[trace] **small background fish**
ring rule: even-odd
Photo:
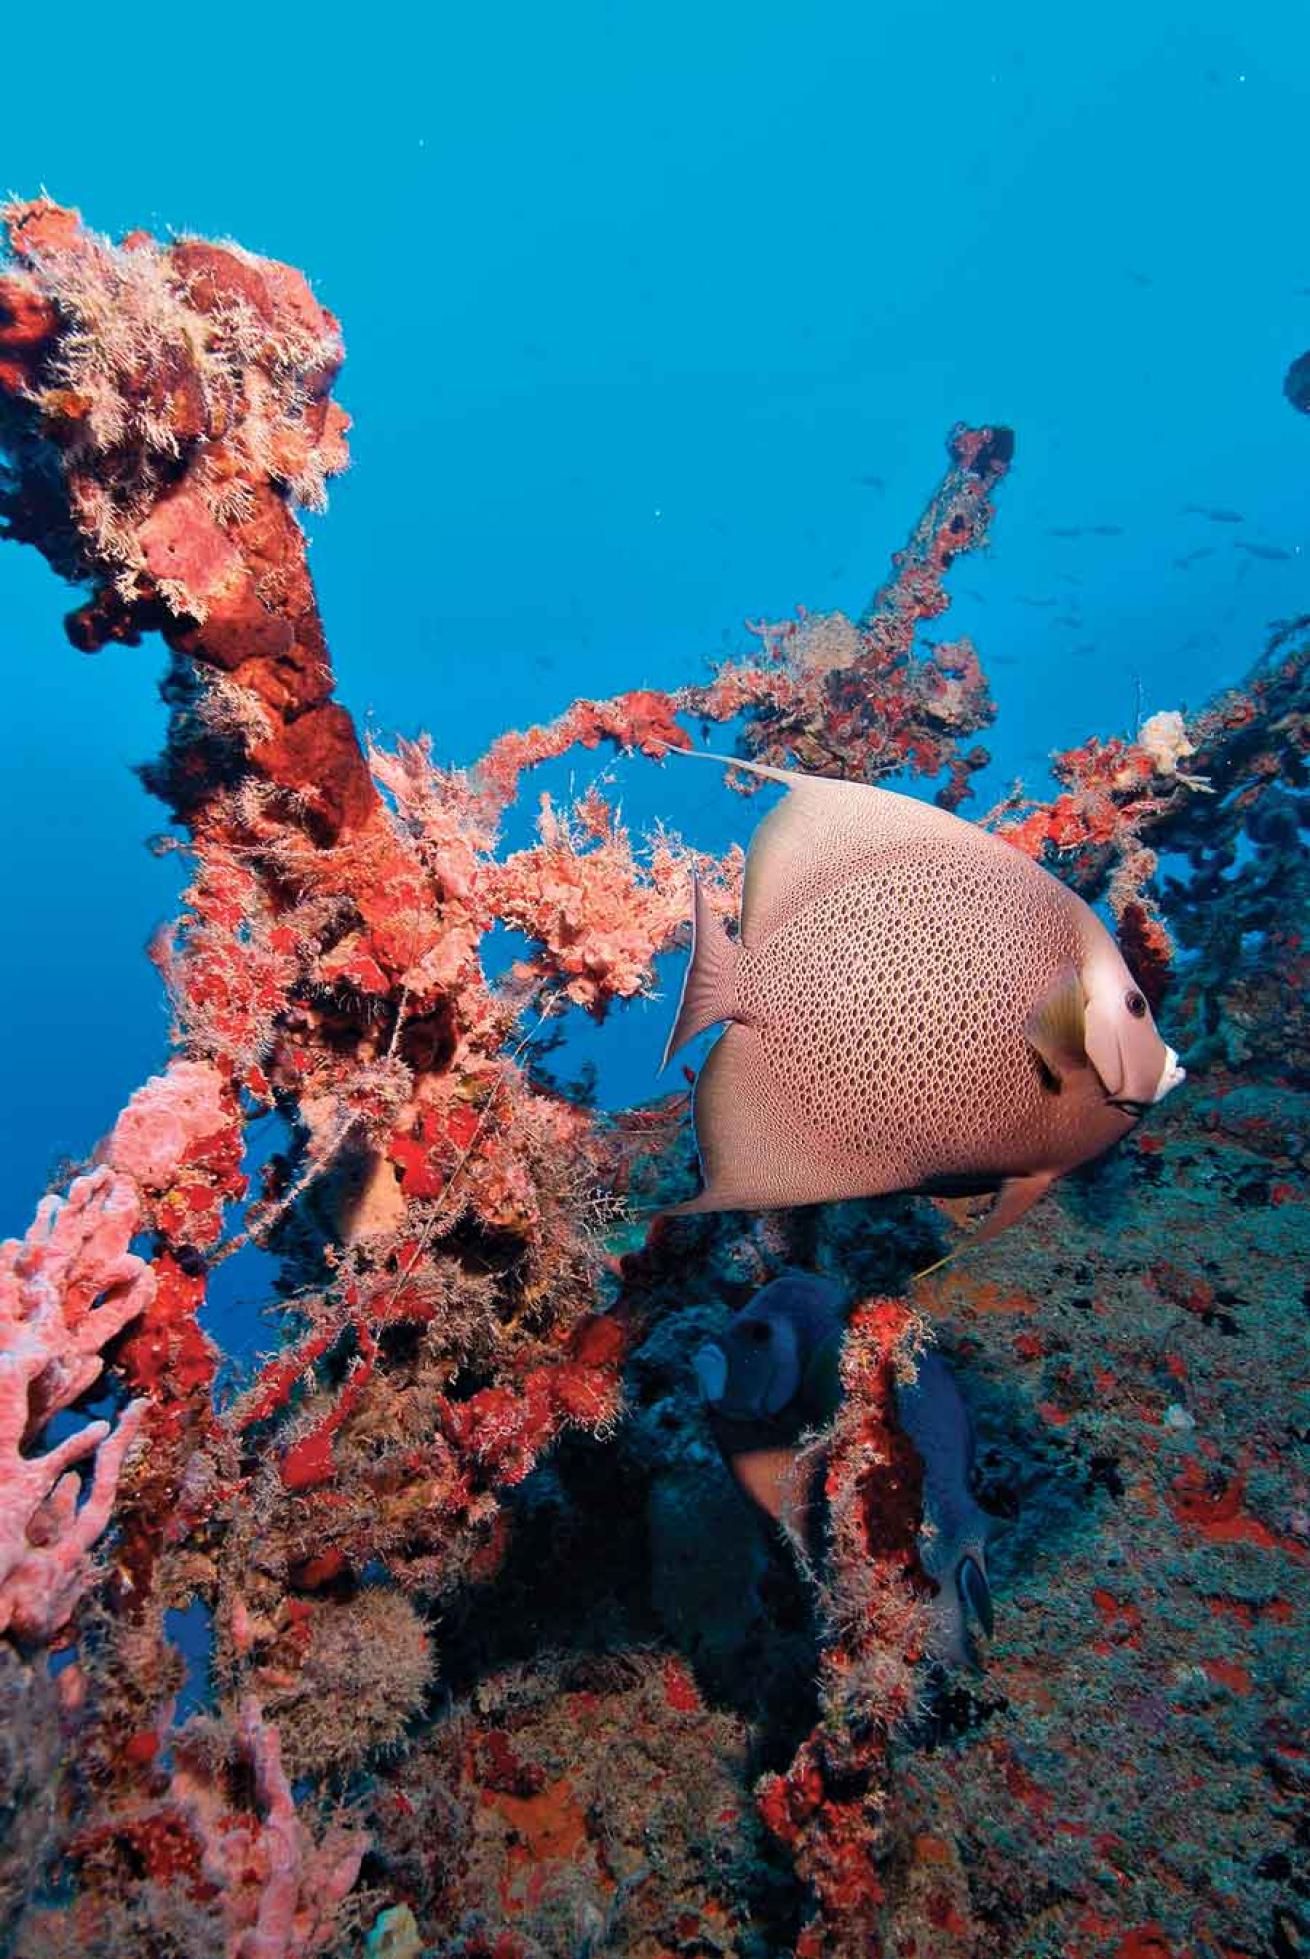
[[[818,1553],[820,1526],[817,1504],[818,1457],[812,1455],[808,1474],[801,1463],[800,1437],[830,1425],[840,1403],[840,1356],[845,1327],[844,1296],[839,1286],[810,1273],[788,1272],[764,1287],[733,1321],[721,1343],[706,1343],[693,1359],[716,1441],[737,1482],[751,1501],[782,1526],[793,1543],[808,1558]]]
[[[975,1663],[974,1627],[990,1636],[993,1631],[993,1610],[987,1563],[987,1545],[998,1525],[979,1505],[972,1491],[975,1457],[974,1432],[968,1410],[949,1366],[937,1351],[929,1348],[918,1356],[915,1381],[897,1386],[897,1417],[923,1460],[925,1529],[920,1542],[920,1556],[925,1572],[939,1587],[933,1603],[933,1654],[948,1665]]]
[[[816,1565],[824,1554],[820,1480],[824,1458],[813,1432],[829,1427],[841,1403],[840,1356],[845,1327],[844,1294],[833,1282],[808,1273],[788,1272],[769,1284],[737,1315],[721,1341],[705,1343],[693,1360],[716,1442],[742,1491],[761,1512],[780,1525],[806,1565]],[[993,1615],[985,1548],[995,1526],[973,1497],[974,1442],[971,1420],[951,1371],[940,1355],[930,1349],[919,1356],[915,1381],[897,1386],[897,1418],[921,1457],[924,1475],[920,1562],[938,1589],[932,1605],[932,1657],[952,1666],[976,1662],[973,1628],[992,1633]]]

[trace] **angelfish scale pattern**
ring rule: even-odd
[[[955,847],[946,840],[890,850],[871,866],[798,911],[754,952],[744,950],[738,971],[741,1018],[758,1029],[767,1063],[796,1114],[828,1147],[869,1165],[869,1187],[902,1188],[935,1173],[1014,1172],[1054,1152],[1072,1103],[1046,1087],[1022,1031],[1025,1018],[1062,968],[1081,964],[1076,901],[1016,853]]]

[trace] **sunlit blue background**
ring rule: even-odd
[[[1002,705],[992,783],[1020,772],[1037,782],[1050,747],[1204,695],[1247,667],[1269,620],[1307,607],[1309,427],[1280,396],[1285,364],[1310,343],[1304,132],[1310,125],[1310,13],[1297,4],[962,5],[687,0],[345,13],[346,42],[317,8],[121,10],[63,23],[66,71],[57,91],[32,66],[7,78],[0,175],[25,196],[43,186],[113,235],[140,224],[227,236],[303,267],[346,326],[355,466],[314,528],[313,561],[345,701],[381,731],[431,729],[440,756],[469,761],[505,725],[544,718],[576,694],[689,677],[741,640],[743,618],[864,602],[937,477],[956,418],[1008,419],[1020,440],[989,557],[959,566],[957,624],[974,632]],[[159,644],[83,659],[61,636],[70,597],[34,553],[0,546],[0,646],[6,706],[3,1230],[19,1229],[60,1154],[85,1152],[163,1053],[168,1018],[143,943],[174,905],[175,873],[143,848],[161,816],[128,771],[160,746]],[[727,834],[717,790],[645,771],[628,796],[639,816],[666,806],[707,842]],[[653,1069],[653,1021],[628,1022],[624,1085]],[[1240,511],[1240,526],[1185,512],[1188,504]],[[1115,534],[1060,539],[1052,531],[1094,524]]]

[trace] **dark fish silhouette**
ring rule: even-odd
[[[1283,389],[1285,397],[1293,407],[1300,412],[1310,414],[1310,350],[1291,362],[1284,378]]]
[[[1288,561],[1295,555],[1284,547],[1248,541],[1238,541],[1237,548],[1258,559],[1269,561]]]
[[[692,1360],[717,1444],[740,1489],[764,1513],[781,1525],[794,1547],[810,1561],[821,1555],[821,1461],[818,1453],[800,1448],[801,1435],[828,1427],[841,1400],[840,1357],[845,1328],[842,1291],[833,1283],[808,1273],[789,1272],[764,1287],[732,1323],[723,1341],[705,1344]]]
[[[986,1546],[997,1527],[973,1496],[974,1434],[969,1414],[950,1368],[938,1353],[929,1349],[917,1357],[915,1382],[895,1389],[899,1423],[916,1447],[924,1466],[924,1516],[931,1526],[920,1545],[920,1556],[925,1572],[939,1587],[933,1606],[933,1656],[952,1666],[975,1662],[971,1620],[989,1637],[993,1631],[993,1608],[987,1568]]]
[[[824,1450],[807,1440],[831,1425],[841,1402],[840,1358],[845,1326],[843,1295],[834,1282],[795,1270],[767,1284],[733,1321],[722,1341],[708,1342],[695,1353],[693,1364],[717,1445],[741,1490],[759,1510],[781,1526],[795,1549],[812,1564],[823,1556],[822,1481]],[[923,1462],[923,1528],[919,1545],[922,1568],[939,1588],[932,1604],[932,1655],[950,1666],[974,1661],[971,1621],[990,1636],[994,1625],[985,1546],[995,1527],[971,1494],[974,1453],[972,1424],[950,1368],[930,1350],[918,1356],[915,1381],[896,1387],[897,1418]]]
[[[1241,512],[1225,507],[1205,506],[1190,504],[1184,507],[1184,514],[1195,514],[1215,523],[1230,524],[1241,524],[1246,522]]]

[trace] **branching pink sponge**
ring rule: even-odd
[[[220,1898],[227,1959],[306,1959],[334,1941],[336,1912],[355,1882],[369,1841],[366,1833],[340,1825],[329,1826],[318,1842],[298,1816],[283,1765],[277,1728],[264,1719],[256,1699],[246,1696],[239,1709],[237,1742],[251,1781],[259,1815],[233,1810],[215,1765],[185,1731],[179,1736],[178,1760],[170,1784],[170,1796],[201,1846],[203,1876]]]
[[[43,1453],[28,1454],[50,1418],[76,1402],[102,1373],[104,1347],[152,1302],[156,1281],[148,1265],[127,1249],[140,1215],[132,1182],[105,1167],[74,1181],[67,1198],[45,1197],[24,1240],[6,1240],[0,1251],[0,1629],[27,1640],[48,1640],[67,1624],[90,1578],[90,1553],[109,1522],[123,1460],[137,1432],[146,1403],[134,1401],[113,1426],[108,1420],[91,1421]],[[83,1484],[75,1466],[95,1457],[89,1490],[79,1505]]]

